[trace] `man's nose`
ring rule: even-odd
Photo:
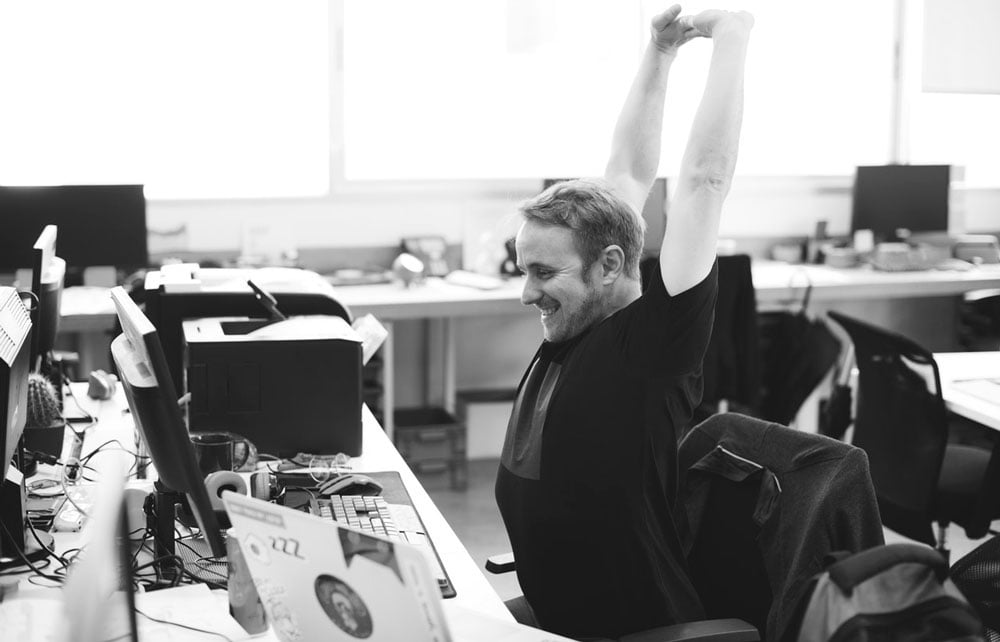
[[[532,305],[538,302],[541,297],[541,291],[534,285],[532,277],[527,277],[522,291],[521,302],[524,305]]]

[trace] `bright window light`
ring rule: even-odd
[[[0,106],[0,184],[143,183],[149,198],[221,198],[310,196],[327,194],[330,174],[329,23],[326,0],[279,2],[257,0],[57,1],[4,3],[0,7],[0,77],[5,97]]]
[[[346,1],[344,5],[344,83],[345,177],[350,180],[395,180],[501,178],[594,175],[603,172],[614,122],[648,37],[649,20],[665,3],[634,0],[510,0]],[[835,10],[784,0],[750,2],[756,19],[747,71],[745,119],[738,172],[745,175],[850,175],[856,165],[886,162],[889,149],[893,32],[892,4],[847,0]],[[705,78],[711,50],[709,41],[696,41],[685,46],[671,72],[660,174],[675,175]],[[711,3],[738,9],[745,1]],[[684,4],[685,12],[696,12],[702,7]]]

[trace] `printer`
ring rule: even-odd
[[[355,456],[361,453],[362,364],[362,339],[341,316],[309,315],[278,321],[245,317],[211,317],[183,321],[183,349],[185,388],[191,396],[186,411],[190,431],[229,431],[240,434],[254,443],[259,452],[286,458],[302,453],[325,455],[340,453]]]
[[[352,320],[350,311],[336,299],[333,288],[323,277],[312,271],[294,268],[203,268],[193,262],[165,266],[147,273],[141,295],[146,315],[157,329],[174,384],[178,391],[184,391],[182,361],[183,321],[196,318],[241,316],[269,318],[269,312],[261,305],[247,281],[251,279],[274,296],[278,309],[285,315],[340,315],[350,324]]]

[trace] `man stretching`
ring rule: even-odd
[[[529,608],[511,607],[519,619],[569,637],[617,637],[634,631],[701,618],[703,610],[689,580],[672,511],[676,493],[676,431],[687,423],[701,398],[701,365],[712,327],[717,289],[715,253],[720,214],[734,174],[742,113],[744,61],[753,19],[748,13],[713,11],[682,17],[676,5],[652,20],[650,41],[615,128],[610,158],[603,178],[559,183],[521,206],[523,221],[516,238],[517,262],[527,276],[521,302],[540,309],[544,340],[522,379],[508,427],[495,487],[496,498],[513,548],[519,581]],[[695,36],[713,39],[713,54],[701,103],[695,116],[670,208],[657,273],[643,293],[638,269],[644,228],[639,215],[658,169],[666,79],[680,47]]]

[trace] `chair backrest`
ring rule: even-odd
[[[718,256],[718,295],[713,330],[706,352],[703,369],[704,381],[704,400],[715,402],[725,400],[738,403],[748,410],[755,410],[759,400],[761,384],[761,364],[757,323],[757,309],[751,269],[751,258],[747,255]]]
[[[1000,536],[994,536],[977,547],[952,565],[949,574],[952,580],[979,615],[986,627],[987,639],[991,642],[1000,641]]]
[[[739,618],[756,626],[766,640],[784,640],[795,633],[811,580],[820,569],[824,555],[840,550],[854,552],[883,543],[882,528],[863,450],[820,435],[793,430],[782,425],[734,413],[715,415],[692,429],[679,444],[678,459],[682,478],[676,515],[685,545],[690,576],[709,618]]]
[[[932,353],[906,337],[832,310],[828,315],[844,328],[854,344],[856,364],[859,370],[853,444],[867,451],[882,518],[886,526],[903,535],[931,545],[935,544],[930,513],[936,490],[947,441],[947,413],[941,393],[940,374]]]

